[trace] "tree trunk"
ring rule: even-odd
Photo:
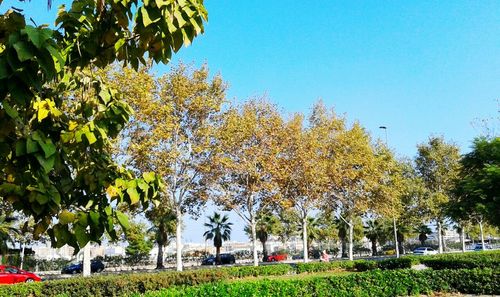
[[[437,223],[437,227],[438,241],[438,253],[441,254],[443,253],[442,238],[441,240],[442,235],[441,234],[442,230],[442,226],[440,221],[438,219]]]
[[[442,234],[443,249],[443,251],[446,251],[447,249],[445,236],[443,235]]]
[[[216,265],[220,265],[221,264],[220,255],[220,248],[221,248],[220,246],[216,246],[216,256],[215,261]]]
[[[464,254],[466,250],[465,241],[465,233],[463,225],[460,229],[461,233],[460,231],[460,237],[462,249],[462,251]]]
[[[484,239],[483,226],[482,220],[479,220],[480,233],[482,249],[483,251],[486,250],[485,245]]]
[[[308,262],[308,251],[307,232],[307,217],[304,217],[302,220],[302,230],[303,248],[303,260],[304,262]]]
[[[157,240],[158,245],[158,249],[157,262],[156,269],[164,269],[163,258],[163,244],[165,243],[158,241]]]
[[[261,240],[261,242],[263,249],[263,261],[266,261],[267,259],[268,254],[266,244],[266,240]]]
[[[259,260],[258,261],[257,247],[256,228],[256,224],[255,219],[252,215],[251,220],[251,224],[252,242],[253,254],[254,266],[258,266]]]
[[[90,250],[90,243],[86,243],[88,244],[83,248],[83,277],[90,276],[91,272]]]
[[[177,271],[183,271],[182,254],[182,241],[181,243],[182,237],[182,213],[179,205],[176,208],[176,267]]]
[[[341,250],[342,248],[341,254],[341,258],[346,258],[348,257],[347,248],[347,241],[345,237],[344,237],[342,238],[341,239]]]
[[[377,254],[377,241],[375,240],[371,240],[372,248],[372,256],[376,256]]]
[[[353,224],[352,219],[349,219],[348,227],[349,229],[348,235],[349,237],[349,260],[353,261]]]
[[[394,232],[395,246],[396,257],[398,258],[400,257],[398,241],[397,230],[396,220],[397,219],[393,218],[393,228]]]
[[[23,267],[24,261],[25,248],[25,244],[23,241],[22,245],[20,259],[20,267],[19,267],[22,271]]]

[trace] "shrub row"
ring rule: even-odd
[[[424,257],[418,261],[429,267],[437,270],[446,269],[461,269],[484,268],[493,268],[500,267],[500,253],[496,252],[474,252],[476,253],[456,254],[449,254],[439,255],[431,257]]]
[[[379,270],[340,276],[320,277],[315,277],[293,280],[267,280],[232,282],[223,282],[190,287],[176,287],[134,296],[155,297],[196,296],[212,296],[229,297],[252,296],[330,296],[334,297],[361,296],[404,296],[415,295],[423,293],[428,294],[434,292],[457,292],[471,294],[500,294],[500,273],[491,269],[473,270],[445,270],[441,271],[427,270],[422,271],[404,270],[383,271]]]
[[[143,292],[160,289],[177,285],[194,285],[211,282],[255,276],[261,276],[284,275],[295,273],[293,267],[287,264],[278,264],[255,267],[251,266],[222,268],[216,269],[204,269],[181,272],[168,272],[95,276],[91,278],[78,277],[69,279],[26,284],[21,284],[9,286],[0,286],[0,296],[4,297],[19,296],[54,296],[58,295],[77,296],[90,296],[94,297],[105,296],[120,296],[139,292]]]
[[[169,272],[138,274],[100,276],[89,278],[78,278],[30,284],[24,284],[9,286],[0,286],[0,296],[52,296],[60,294],[66,294],[72,296],[117,296],[139,292],[151,291],[178,285],[195,285],[210,282],[254,276],[265,276],[310,273],[337,270],[341,269],[363,271],[378,269],[387,270],[391,269],[410,268],[413,264],[422,263],[435,269],[449,268],[453,269],[462,268],[483,268],[487,267],[499,268],[500,253],[473,253],[418,257],[404,257],[397,259],[388,259],[380,261],[368,261],[364,260],[350,261],[337,261],[326,263],[313,262],[309,263],[299,263],[293,267],[287,264],[269,265],[255,267],[251,266],[210,269],[204,269],[182,272]]]

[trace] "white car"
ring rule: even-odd
[[[418,247],[420,248],[416,248],[413,252],[413,254],[418,255],[434,255],[438,253],[437,251],[429,247]]]

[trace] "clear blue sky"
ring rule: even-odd
[[[307,113],[314,102],[320,98],[339,113],[345,113],[350,120],[359,120],[375,138],[384,136],[377,127],[384,125],[388,127],[389,145],[401,156],[414,157],[416,144],[423,142],[431,135],[441,135],[457,144],[465,151],[469,150],[470,141],[481,132],[470,124],[477,118],[489,118],[498,114],[496,99],[500,98],[500,1],[293,1],[277,0],[273,1],[255,0],[251,1],[207,0],[206,4],[209,14],[205,35],[196,39],[192,46],[182,49],[173,60],[174,65],[180,60],[198,65],[206,62],[211,70],[221,74],[230,84],[229,96],[241,101],[249,97],[265,94],[286,113],[299,111]],[[37,0],[27,4],[6,0],[2,5],[1,10],[12,4],[26,8],[26,12],[38,23],[51,22],[59,4],[66,1],[54,1],[52,10],[47,11],[45,1]],[[199,242],[203,231],[189,220],[186,239]],[[245,239],[238,225],[234,239]],[[158,66],[158,72],[168,71],[169,66]]]

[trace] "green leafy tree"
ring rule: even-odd
[[[425,185],[428,194],[422,206],[425,210],[427,216],[437,224],[437,228],[439,247],[439,253],[443,252],[441,229],[447,214],[447,205],[450,200],[451,192],[454,186],[455,180],[457,179],[460,167],[460,159],[459,150],[456,145],[448,143],[441,137],[431,137],[428,142],[417,146],[418,153],[415,160],[416,168]]]
[[[474,221],[478,223],[480,228],[483,229],[483,223],[487,222],[496,227],[500,227],[500,198],[498,193],[500,193],[500,137],[490,138],[479,138],[474,141],[473,150],[462,158],[461,165],[460,177],[457,181],[455,188],[455,197],[450,202],[449,207],[451,215],[456,221]],[[484,237],[481,233],[481,240],[484,245]]]
[[[2,263],[3,257],[8,251],[8,244],[9,242],[13,244],[15,241],[15,236],[20,232],[14,225],[15,217],[10,217],[6,215],[0,215],[0,263]]]
[[[148,259],[150,253],[153,247],[153,241],[150,240],[151,235],[144,224],[136,223],[131,223],[129,228],[125,231],[125,238],[128,243],[128,245],[125,249],[126,254],[130,263],[136,264],[144,260]]]
[[[231,227],[233,224],[229,221],[229,217],[226,215],[221,216],[218,212],[214,212],[213,216],[208,216],[209,222],[203,225],[209,229],[203,234],[206,240],[213,240],[214,247],[216,248],[216,263],[221,264],[220,255],[220,250],[222,246],[223,241],[229,241],[232,229]]]
[[[0,193],[14,208],[35,220],[35,237],[48,232],[53,248],[69,244],[77,250],[91,241],[99,242],[104,232],[116,238],[115,223],[128,228],[128,218],[115,208],[117,204],[135,205],[140,203],[146,208],[149,201],[155,197],[161,181],[153,174],[145,173],[139,178],[115,164],[110,153],[111,142],[130,119],[131,109],[123,100],[124,94],[117,93],[96,76],[95,70],[119,61],[136,68],[148,56],[157,62],[168,62],[172,54],[203,32],[203,22],[208,15],[200,0],[173,1],[114,1],[74,0],[68,8],[62,6],[59,10],[55,29],[28,25],[24,14],[11,9],[0,16],[0,124]]]

